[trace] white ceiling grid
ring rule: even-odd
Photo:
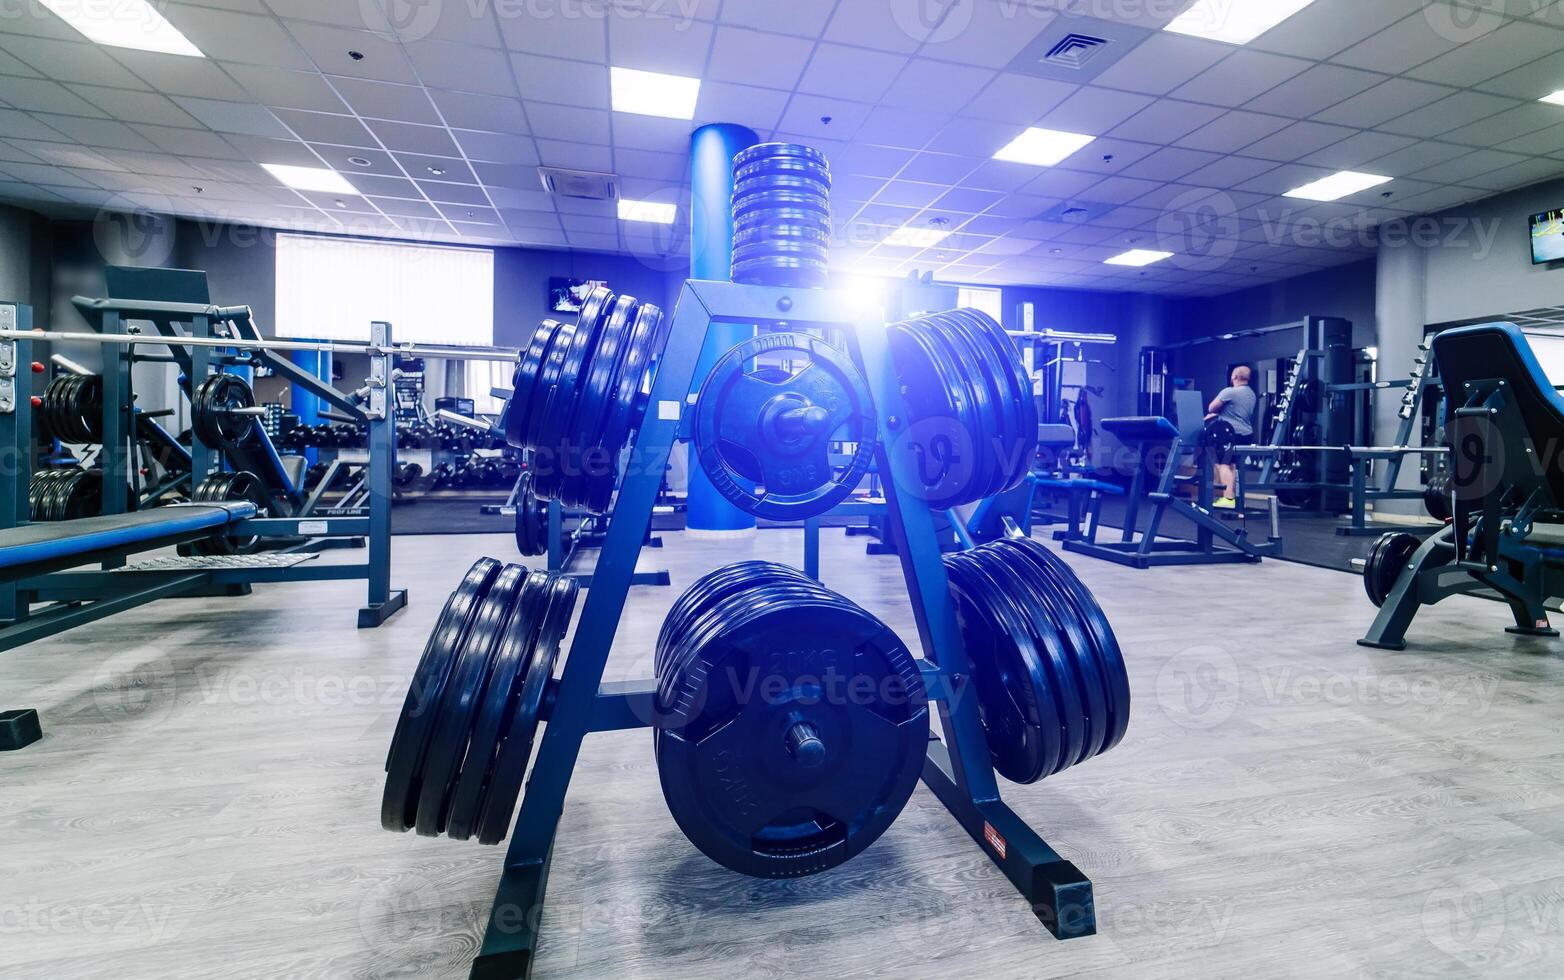
[[[613,204],[554,198],[539,187],[538,164],[618,173],[627,198],[684,200],[689,131],[704,122],[751,125],[764,138],[811,142],[829,154],[835,178],[836,265],[881,276],[928,268],[942,279],[1208,295],[1317,270],[1372,254],[1371,227],[1386,219],[1425,213],[1564,174],[1564,109],[1537,100],[1564,85],[1564,2],[1533,0],[1321,0],[1244,47],[1159,31],[1188,4],[1179,0],[382,0],[194,0],[157,6],[208,58],[198,59],[92,45],[37,3],[0,20],[0,197],[58,209],[138,208],[268,226],[475,243],[625,252],[649,258],[684,250],[688,207],[672,229],[618,221]],[[1013,71],[1013,61],[1063,18],[1086,33],[1104,22],[1136,28],[1134,46],[1085,85]],[[608,65],[702,78],[694,123],[610,111]],[[1092,134],[1098,140],[1051,169],[992,160],[992,155],[1029,125]],[[1347,168],[1395,177],[1394,182],[1329,205],[1283,198],[1285,190]],[[280,185],[259,164],[327,165],[348,175],[361,197],[294,191]],[[935,223],[953,234],[930,250],[877,244],[891,228]],[[1180,255],[1145,270],[1104,265],[1103,260],[1128,248],[1164,248]]]

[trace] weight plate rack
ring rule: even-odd
[[[1038,421],[1032,387],[1018,351],[998,323],[980,311],[963,309],[919,317],[889,326],[890,345],[896,368],[906,390],[908,416],[899,430],[888,434],[901,453],[910,453],[920,492],[932,508],[943,509],[969,504],[1019,486],[1029,472],[1036,453]]]

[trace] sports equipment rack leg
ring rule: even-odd
[[[1002,803],[981,723],[930,510],[919,498],[896,493],[890,451],[907,412],[892,367],[883,323],[851,321],[840,312],[853,308],[849,296],[831,291],[688,281],[682,290],[643,426],[637,434],[570,651],[546,714],[548,721],[508,849],[481,950],[472,967],[473,978],[528,977],[537,947],[551,857],[570,777],[587,733],[649,726],[651,681],[604,684],[603,674],[658,491],[662,469],[675,438],[701,347],[712,324],[789,324],[795,329],[834,327],[846,331],[853,355],[871,383],[885,437],[878,455],[879,473],[886,474],[887,518],[902,532],[906,547],[900,556],[925,657],[919,664],[931,698],[938,701],[945,738],[931,740],[922,779],[1015,886],[1051,933],[1062,940],[1096,932],[1091,882]]]

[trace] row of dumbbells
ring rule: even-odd
[[[465,453],[477,449],[501,449],[506,445],[502,436],[446,422],[420,422],[397,428],[396,439],[398,449],[438,449],[449,452]],[[274,443],[283,451],[295,452],[310,448],[367,448],[367,431],[363,426],[343,423],[322,423],[313,425],[295,425],[274,437]]]

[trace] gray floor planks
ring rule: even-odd
[[[1405,654],[1356,647],[1372,613],[1354,577],[1291,564],[1135,571],[1067,555],[1103,602],[1129,655],[1136,705],[1129,736],[1114,752],[1035,787],[1007,787],[1006,800],[1096,881],[1100,936],[1056,944],[932,797],[921,788],[895,826],[865,855],[829,874],[792,882],[755,882],[714,867],[681,837],[662,804],[646,732],[594,736],[581,757],[555,854],[540,977],[912,976],[1079,977],[1556,977],[1564,973],[1564,666],[1559,642],[1509,638],[1499,605],[1463,598],[1420,615]],[[361,588],[349,582],[260,588],[248,599],[166,601],[0,656],[0,705],[41,708],[46,740],[0,760],[0,977],[462,977],[476,948],[503,851],[380,831],[376,820],[384,754],[408,676],[444,597],[476,554],[513,555],[505,536],[397,538],[395,584],[412,589],[412,606],[378,632],[353,629]],[[765,530],[749,543],[695,543],[674,532],[648,562],[672,568],[675,589],[635,589],[608,677],[647,674],[657,624],[683,584],[725,560],[797,557],[797,533]],[[827,581],[913,637],[895,559],[863,557],[861,540],[825,531]]]

